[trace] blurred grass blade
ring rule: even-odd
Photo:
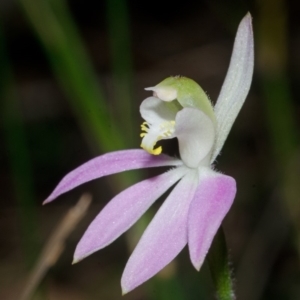
[[[130,45],[130,39],[129,18],[126,0],[106,0],[107,12],[107,20],[109,32],[110,49],[113,75],[113,81],[114,101],[118,109],[112,114],[119,120],[122,129],[126,132],[126,136],[129,142],[130,147],[134,140],[133,133],[134,124],[133,120],[135,120],[132,115],[133,110],[131,105],[133,97],[132,94],[132,61]]]
[[[70,234],[75,228],[80,221],[86,213],[90,205],[92,199],[91,195],[87,194],[83,194],[75,206],[70,209],[57,226],[44,246],[42,251],[38,258],[34,267],[29,275],[23,290],[21,294],[20,300],[26,300],[31,299],[33,294],[37,288],[50,267],[52,267],[57,261],[61,255],[64,250],[65,246],[66,240]]]
[[[41,0],[37,1],[33,0],[19,0],[26,14],[44,47],[51,63],[51,66],[69,97],[68,98],[73,109],[82,128],[85,132],[85,136],[92,136],[96,141],[99,147],[103,151],[109,151],[124,148],[124,140],[122,135],[112,126],[106,104],[94,71],[89,60],[64,0],[54,1]]]
[[[28,147],[18,100],[11,70],[8,62],[9,60],[5,48],[5,42],[0,27],[0,88],[1,108],[1,118],[4,131],[5,144],[8,155],[13,183],[14,196],[17,201],[17,210],[22,247],[25,262],[29,268],[34,262],[38,247],[37,230],[37,213],[34,200],[35,199],[34,192],[31,165],[29,151]]]

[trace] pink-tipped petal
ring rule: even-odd
[[[105,176],[129,170],[163,166],[175,166],[183,164],[180,160],[172,158],[166,155],[153,156],[141,149],[134,149],[132,150],[127,150],[112,152],[99,156],[89,161],[67,174],[60,182],[55,189],[45,201],[43,204],[49,203],[60,195],[86,182]]]
[[[210,170],[203,170],[200,174],[200,182],[190,206],[188,221],[188,242],[191,261],[196,269],[199,270],[209,249],[213,239],[225,216],[232,205],[236,192],[236,181],[231,177],[220,174]]]
[[[74,262],[77,262],[111,243],[132,226],[159,197],[181,178],[185,175],[188,169],[183,167],[179,167],[155,177],[145,180],[130,187],[120,193],[111,200],[89,226],[77,246],[74,256]]]
[[[198,182],[198,175],[195,171],[190,170],[176,186],[169,196],[162,205],[142,236],[139,242],[129,259],[122,276],[121,282],[123,294],[127,293],[153,276],[174,259],[187,243],[187,219],[190,203],[193,198]]]

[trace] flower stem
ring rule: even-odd
[[[229,267],[227,246],[226,245],[225,235],[222,228],[220,228],[215,237],[210,250],[208,254],[208,261],[211,274],[216,291],[216,295],[218,300],[234,300],[235,298],[233,288],[233,284],[232,275]]]

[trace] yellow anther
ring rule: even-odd
[[[161,154],[162,150],[162,147],[160,146],[157,148],[152,150],[151,153],[151,154],[156,155],[157,155]]]
[[[140,146],[149,153],[154,155],[158,155],[161,154],[162,150],[162,147],[160,146],[154,149],[150,149],[143,146],[145,145],[141,144]]]
[[[147,134],[145,133],[141,133],[140,136],[142,138]]]

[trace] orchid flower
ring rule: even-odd
[[[231,128],[245,100],[251,84],[253,69],[253,39],[251,17],[248,13],[241,22],[238,29],[229,68],[219,96],[214,107],[201,87],[194,81],[185,77],[169,77],[157,85],[146,90],[153,91],[153,96],[144,100],[139,109],[145,122],[141,125],[142,149],[125,150],[108,153],[95,158],[82,165],[65,176],[44,203],[50,202],[62,194],[84,183],[103,176],[134,169],[168,166],[174,167],[165,173],[140,182],[122,191],[109,202],[91,223],[78,244],[74,256],[75,263],[110,244],[133,225],[158,198],[174,185],[173,189],[148,226],[127,262],[121,281],[123,293],[127,293],[153,276],[174,259],[188,243],[190,258],[195,268],[199,270],[211,245],[213,238],[230,208],[236,193],[236,183],[233,178],[217,172],[212,165],[221,150]],[[173,158],[161,153],[163,148],[155,145],[159,140],[174,138],[178,138],[180,158]]]

